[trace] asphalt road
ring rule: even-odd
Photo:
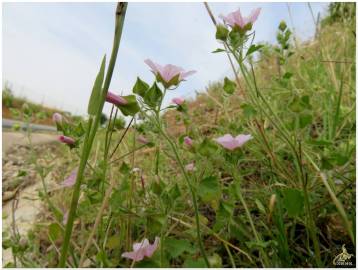
[[[10,129],[12,128],[14,124],[19,124],[22,130],[26,130],[26,128],[27,128],[25,123],[19,121],[7,119],[2,119],[2,128],[5,129]],[[43,125],[37,124],[30,124],[30,127],[32,131],[56,131],[56,128],[52,126]]]

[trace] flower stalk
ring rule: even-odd
[[[128,4],[125,2],[121,2],[117,4],[116,14],[115,31],[112,52],[104,84],[102,90],[102,99],[95,117],[90,116],[84,141],[80,164],[72,197],[70,210],[68,216],[68,220],[66,225],[64,238],[58,267],[65,267],[70,240],[71,236],[80,193],[80,188],[84,173],[87,162],[100,121],[101,115],[111,80],[116,60],[122,32],[126,10]]]

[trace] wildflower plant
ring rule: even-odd
[[[280,24],[278,38],[280,49],[272,52],[281,59],[279,65],[285,73],[278,79],[267,78],[273,88],[263,87],[255,57],[266,46],[255,44],[255,26],[262,9],[255,9],[246,16],[239,9],[216,19],[205,2],[216,29],[215,37],[221,46],[215,53],[226,53],[235,76],[234,81],[227,77],[193,103],[181,97],[181,86],[196,73],[171,64],[163,65],[149,59],[143,60],[155,77],[149,82],[137,77],[130,94],[123,95],[119,89],[109,90],[128,3],[119,3],[116,10],[115,33],[110,61],[104,56],[94,82],[87,109],[88,115],[84,121],[73,121],[57,112],[52,117],[57,128],[61,147],[71,160],[61,174],[57,189],[60,193],[58,205],[53,199],[44,179],[50,169],[39,167],[44,188],[40,194],[51,213],[45,217],[52,221],[46,227],[50,246],[46,261],[58,257],[58,267],[85,267],[89,266],[110,267],[238,267],[292,267],[301,258],[304,265],[320,267],[329,260],[322,252],[328,239],[318,229],[317,214],[336,208],[347,237],[354,244],[354,234],[351,222],[353,210],[347,214],[337,190],[348,182],[350,165],[347,157],[333,152],[343,152],[348,156],[354,152],[354,144],[350,131],[355,124],[339,124],[346,121],[341,109],[343,82],[338,97],[332,99],[336,114],[330,112],[314,124],[312,118],[316,94],[300,96],[301,88],[312,86],[296,78],[307,76],[302,69],[297,76],[288,66],[293,50],[290,44],[291,32],[285,23]],[[16,259],[24,259],[20,238],[15,234],[13,248],[18,250]],[[107,123],[100,124],[106,102],[112,109]],[[24,105],[23,112],[28,119],[32,116],[30,108]],[[175,97],[166,103],[168,91]],[[322,206],[330,199],[332,203],[327,207]],[[181,127],[177,130],[171,128],[178,123]],[[27,260],[25,265],[37,266]],[[11,246],[10,238],[4,243]],[[315,154],[321,150],[324,155]]]

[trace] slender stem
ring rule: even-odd
[[[59,263],[59,267],[65,267],[70,240],[72,233],[73,225],[79,197],[80,193],[80,187],[86,165],[93,143],[98,127],[101,114],[103,109],[105,98],[106,97],[111,80],[116,60],[121,37],[124,21],[127,5],[127,3],[118,3],[117,6],[116,13],[115,32],[113,45],[112,52],[109,65],[104,84],[102,91],[102,101],[98,109],[98,112],[94,119],[94,124],[92,116],[89,120],[89,124],[83,146],[79,169],[77,174],[76,181],[72,197],[71,205],[65,230],[65,234],[60,257]]]
[[[236,193],[243,206],[245,210],[246,215],[249,221],[251,227],[253,231],[255,239],[259,243],[261,242],[261,238],[259,236],[257,232],[253,221],[251,215],[244,198],[243,198],[241,190],[241,187],[239,187],[236,191]],[[268,258],[262,247],[259,248],[263,261],[263,263],[262,261],[264,267],[269,267]]]
[[[172,149],[175,155],[176,161],[177,161],[186,181],[186,182],[191,194],[195,213],[196,226],[198,242],[201,253],[205,261],[207,267],[210,267],[210,265],[207,257],[205,251],[203,243],[201,238],[200,227],[199,214],[196,196],[195,192],[190,182],[189,176],[188,176],[183,164],[180,158],[177,150],[175,145],[161,127],[159,129],[160,132],[163,136],[168,142]],[[160,119],[157,119],[159,124]]]
[[[82,154],[78,171],[74,188],[71,203],[70,210],[68,215],[68,219],[65,230],[64,242],[63,242],[59,264],[61,268],[65,267],[70,240],[71,235],[77,206],[80,193],[80,186],[82,181],[83,175],[87,161],[89,150],[84,143],[83,147]],[[85,143],[88,141],[91,129],[93,118],[90,118],[87,130],[85,139]]]

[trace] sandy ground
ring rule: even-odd
[[[3,132],[2,135],[2,151],[3,155],[14,145],[24,145],[28,144],[28,140],[26,136],[22,133],[12,132]],[[57,136],[53,134],[33,133],[32,136],[32,142],[34,145],[39,144],[43,144],[55,141],[57,137]]]
[[[22,236],[26,236],[27,232],[31,229],[33,224],[36,220],[36,216],[41,212],[41,202],[38,197],[38,190],[42,190],[42,185],[40,181],[38,181],[33,184],[25,187],[18,192],[17,201],[17,207],[15,212],[12,211],[15,199],[10,200],[4,203],[2,208],[3,222],[3,231],[7,231],[11,232],[12,228],[12,221],[14,216],[19,234]],[[2,148],[3,158],[7,156],[7,152],[17,145],[27,145],[28,143],[27,137],[23,133],[7,132],[2,132]],[[50,143],[56,141],[56,135],[33,133],[32,136],[32,143],[35,145]],[[3,266],[7,263],[13,261],[11,250],[7,249],[2,252]]]

